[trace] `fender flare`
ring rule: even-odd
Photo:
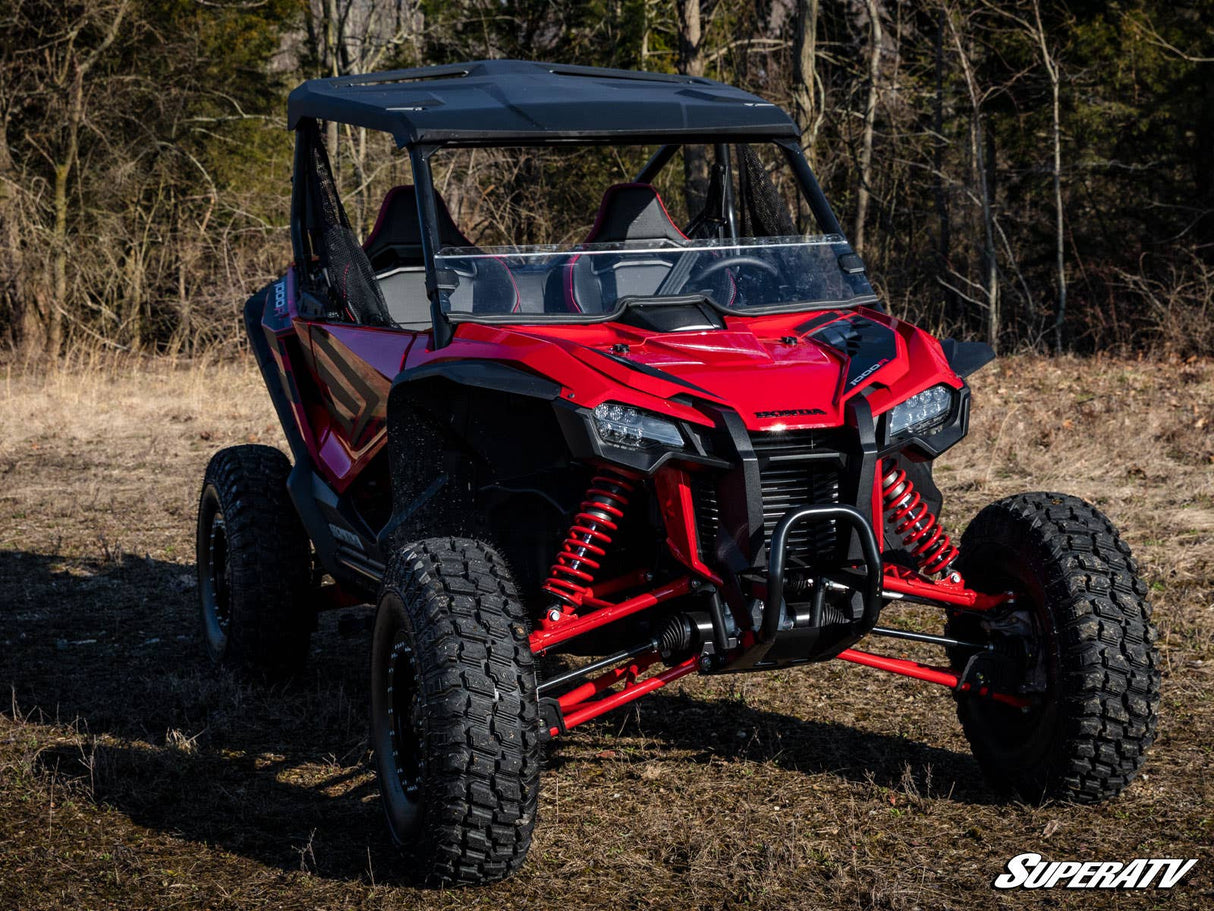
[[[460,391],[483,390],[507,393],[539,401],[554,402],[559,400],[561,388],[557,383],[509,364],[491,360],[461,360],[436,362],[401,371],[392,382],[387,404],[387,444],[393,499],[392,516],[376,538],[381,551],[389,552],[403,527],[427,514],[438,527],[458,529],[468,518],[459,514],[460,497],[440,497],[450,477],[427,453],[426,441],[405,426],[416,410],[437,415],[451,412],[448,408],[433,408],[432,404]],[[430,463],[436,475],[428,482],[408,484],[405,478],[410,465],[419,461]]]
[[[995,352],[991,346],[983,342],[973,341],[960,341],[952,338],[940,341],[942,350],[951,369],[962,378],[971,375],[996,358]]]
[[[393,380],[389,396],[388,409],[391,414],[393,400],[399,395],[407,395],[416,384],[427,380],[440,379],[462,386],[485,388],[535,398],[554,400],[560,397],[560,385],[553,381],[503,362],[488,359],[478,360],[463,359],[458,361],[440,361],[401,371]]]

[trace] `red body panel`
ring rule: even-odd
[[[669,401],[673,396],[689,393],[736,408],[749,429],[759,431],[841,426],[847,399],[867,389],[874,413],[878,415],[907,397],[941,382],[958,389],[962,384],[950,368],[937,340],[913,326],[875,310],[861,309],[835,311],[836,319],[858,314],[891,328],[896,333],[897,355],[870,374],[862,385],[842,391],[848,358],[796,328],[806,322],[806,313],[727,317],[727,330],[676,332],[647,331],[616,323],[577,325],[540,324],[508,326],[460,323],[452,344],[435,353],[418,344],[410,350],[406,366],[469,358],[485,358],[509,362],[562,384],[566,397],[590,408],[609,399],[706,425],[711,421],[692,408]],[[761,418],[758,413],[789,410],[822,411],[812,416]],[[669,374],[670,380],[627,367],[628,361]]]
[[[344,490],[367,462],[379,452],[386,440],[386,409],[390,387],[416,337],[414,333],[338,324],[306,323],[299,321],[297,331],[308,333],[314,374],[327,409],[314,419],[318,466],[339,493]]]
[[[474,359],[502,361],[557,382],[564,398],[590,409],[609,399],[708,426],[712,418],[672,398],[687,393],[734,408],[751,431],[770,431],[841,426],[848,398],[866,392],[875,416],[911,395],[940,383],[958,388],[963,384],[950,368],[937,340],[914,326],[873,309],[859,308],[825,312],[726,317],[726,330],[671,332],[647,331],[618,323],[505,325],[458,323],[452,343],[436,351],[430,345],[431,333],[305,321],[296,315],[293,273],[288,279],[288,305],[298,336],[306,340],[310,371],[322,388],[329,417],[295,412],[326,477],[341,490],[382,445],[387,390],[398,371],[436,363]],[[893,329],[897,353],[848,391],[843,389],[848,357],[809,335],[804,327],[812,314],[814,333],[836,320],[858,315]],[[669,379],[629,367],[629,363],[663,372]],[[796,416],[758,416],[787,410],[803,412]]]
[[[719,584],[721,580],[700,558],[700,544],[696,528],[694,508],[690,483],[687,472],[672,466],[667,466],[655,473],[654,484],[660,508],[666,524],[667,535],[666,544],[673,556],[702,577]]]
[[[711,425],[713,418],[674,398],[688,392],[735,410],[752,432],[836,427],[844,424],[848,398],[865,393],[876,416],[916,392],[941,383],[957,388],[963,384],[950,368],[937,340],[909,324],[868,308],[806,313],[726,317],[726,330],[655,332],[617,323],[511,325],[460,323],[450,344],[433,351],[429,333],[307,321],[297,317],[292,272],[287,283],[288,306],[308,370],[320,390],[324,407],[295,407],[297,421],[322,475],[340,494],[385,444],[387,398],[393,378],[401,371],[432,364],[473,359],[500,361],[557,382],[566,400],[589,409],[605,401],[621,402],[701,425]],[[888,327],[894,332],[895,356],[875,365],[862,381],[845,390],[848,356],[811,335],[839,320],[858,316]],[[699,577],[716,578],[699,559],[685,474],[663,475],[658,489],[672,553]],[[300,369],[280,353],[284,374]],[[880,531],[880,515],[872,523]]]

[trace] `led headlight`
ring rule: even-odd
[[[676,424],[669,420],[635,408],[631,406],[610,402],[597,405],[593,412],[596,432],[603,442],[611,445],[634,449],[642,449],[660,445],[675,448],[683,448],[684,440]]]
[[[937,385],[913,396],[893,408],[889,415],[888,432],[890,437],[930,431],[944,424],[950,415],[955,395],[954,390],[944,385]]]

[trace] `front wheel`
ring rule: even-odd
[[[965,641],[985,641],[1017,662],[1019,679],[1006,680],[1030,700],[1026,708],[1011,706],[976,695],[958,694],[958,715],[975,756],[992,785],[1032,802],[1054,799],[1091,804],[1117,795],[1137,773],[1156,734],[1160,679],[1155,631],[1135,560],[1110,521],[1094,507],[1073,496],[1037,492],[1007,498],[985,507],[963,533],[959,567],[971,588],[990,593],[1009,591],[1017,596],[1013,608],[989,617],[960,612],[949,621],[950,634]],[[952,654],[959,672],[968,667],[968,655]]]
[[[539,799],[540,733],[536,681],[525,613],[502,559],[487,545],[461,538],[431,538],[406,546],[392,556],[383,582],[372,641],[371,684],[371,735],[376,771],[390,834],[423,879],[438,885],[486,883],[503,878],[520,868],[529,847]]]

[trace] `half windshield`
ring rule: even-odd
[[[815,235],[720,239],[654,240],[566,245],[444,248],[435,259],[444,310],[454,317],[525,321],[548,318],[594,320],[618,313],[630,302],[674,298],[704,298],[721,310],[745,313],[836,307],[870,301],[874,296],[859,259],[840,235]]]

